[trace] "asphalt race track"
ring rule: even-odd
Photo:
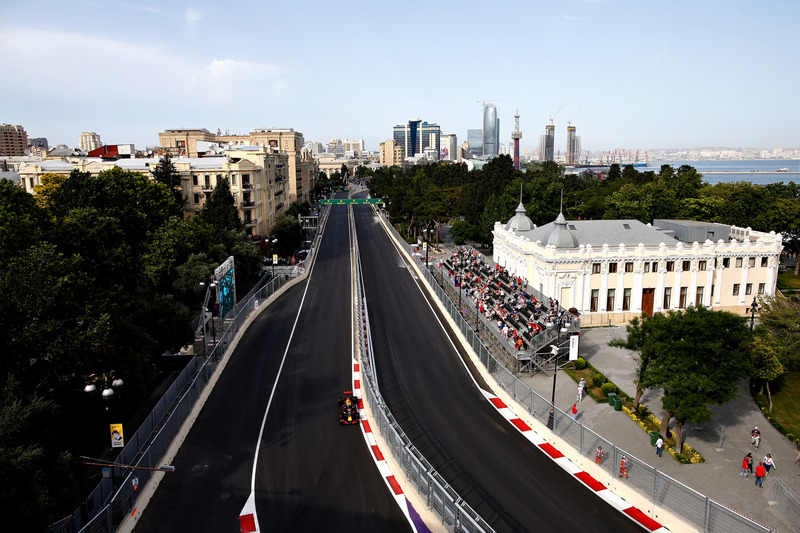
[[[444,478],[496,531],[597,532],[642,532],[641,527],[606,504],[524,438],[503,419],[477,389],[458,354],[414,283],[406,267],[370,207],[354,206],[380,390],[393,414],[413,443]]]
[[[351,385],[351,318],[349,255],[349,233],[346,207],[333,208],[309,283],[309,287],[266,420],[256,473],[256,506],[261,531],[304,531],[361,532],[410,531],[410,526],[386,486],[375,465],[357,426],[339,426],[337,400]],[[290,289],[281,299],[262,312],[243,337],[174,462],[176,473],[166,475],[136,527],[136,531],[239,531],[239,514],[250,493],[253,460],[259,431],[305,289],[305,282]]]

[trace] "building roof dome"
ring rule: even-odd
[[[515,211],[515,215],[510,219],[506,225],[506,230],[513,230],[517,232],[529,231],[535,228],[535,226],[528,216],[527,217],[525,208],[521,201]]]
[[[547,238],[546,244],[554,246],[557,248],[574,248],[578,246],[577,240],[567,228],[567,222],[562,212],[560,212],[554,223],[554,228]]]

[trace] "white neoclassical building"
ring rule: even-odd
[[[524,206],[520,203],[514,216],[505,224],[495,222],[493,260],[513,274],[526,277],[532,287],[548,297],[556,298],[563,307],[579,309],[584,326],[628,322],[636,316],[697,305],[745,314],[755,297],[775,294],[780,255],[783,247],[781,235],[774,232],[766,233],[720,224],[683,220],[657,220],[651,225],[634,220],[589,220],[567,221],[561,212],[554,222],[538,227],[526,216]]]

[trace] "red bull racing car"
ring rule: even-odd
[[[344,399],[339,399],[340,414],[339,419],[340,424],[345,425],[349,425],[358,424],[360,421],[360,417],[357,404],[358,399],[352,395],[351,391],[345,391],[346,395]]]

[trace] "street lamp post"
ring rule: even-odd
[[[102,387],[101,396],[105,403],[106,421],[111,429],[112,423],[110,406],[107,402],[115,395],[115,389],[118,389],[124,385],[124,381],[116,375],[115,370],[110,371],[98,374],[92,374],[88,377],[88,381],[83,390],[88,394],[92,394],[98,390],[98,384],[102,383]],[[82,475],[80,478],[81,499],[85,501],[85,490]],[[82,500],[81,509],[82,518],[88,511],[85,502]],[[112,484],[116,488],[116,479],[114,475],[114,467],[111,468]],[[116,440],[112,439],[111,451],[113,460],[113,454]],[[122,436],[120,431],[120,447],[122,442]]]
[[[558,366],[558,359],[560,348],[560,336],[562,332],[562,324],[565,316],[560,316],[555,320],[555,325],[557,329],[557,339],[555,344],[550,346],[553,356],[554,365],[553,374],[553,383],[551,399],[551,407],[547,425],[550,430],[554,430],[555,422],[555,404],[556,382]]]
[[[217,285],[216,281],[212,277],[212,281],[208,285],[204,299],[203,305],[201,307],[201,317],[203,329],[203,356],[206,357],[208,348],[207,343],[207,330],[206,326],[207,322],[207,313],[208,311],[207,306],[211,290],[216,289]],[[214,344],[216,347],[215,326],[214,321],[212,316],[212,331]],[[206,283],[201,281],[198,285],[202,288],[206,288]]]
[[[270,241],[271,245],[270,249],[272,252],[272,277],[274,280],[275,276],[275,263],[277,258],[275,253],[274,252],[274,246],[278,241],[278,239],[271,239]]]
[[[757,298],[755,296],[749,310],[751,313],[750,327],[750,331],[752,332],[754,328],[754,318],[759,309],[759,306],[757,302]]]

